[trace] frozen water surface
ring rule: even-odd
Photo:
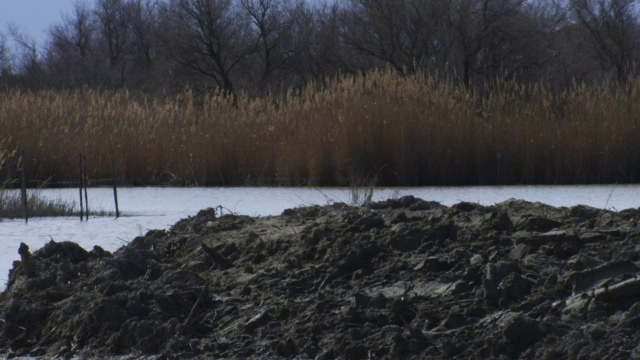
[[[20,242],[25,242],[32,250],[36,250],[51,240],[76,242],[89,251],[96,244],[111,252],[151,229],[166,229],[182,218],[195,215],[201,209],[220,206],[235,213],[256,216],[278,215],[287,208],[309,205],[323,205],[333,202],[350,202],[350,190],[344,188],[166,188],[147,187],[143,188],[122,188],[118,190],[120,211],[127,215],[118,219],[110,218],[90,218],[88,222],[80,222],[78,218],[33,218],[26,225],[23,220],[5,220],[0,222],[0,290],[4,288],[12,262],[20,258],[17,252]],[[463,201],[491,205],[512,198],[537,201],[555,206],[570,206],[581,204],[614,210],[640,207],[640,185],[600,185],[596,186],[530,186],[480,187],[432,187],[375,189],[374,200],[383,200],[396,196],[412,195],[427,200],[436,201],[448,206]],[[89,193],[89,209],[114,210],[112,188],[90,188]],[[40,191],[41,196],[77,202],[78,189],[51,189]]]

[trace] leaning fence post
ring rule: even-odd
[[[115,203],[116,219],[120,216],[118,203],[117,186],[116,175],[115,164],[115,160],[112,156],[111,162],[112,174],[112,179],[114,198]]]
[[[82,191],[84,183],[83,178],[83,174],[82,170],[83,168],[82,164],[83,160],[83,155],[84,154],[80,153],[79,158],[79,174],[80,178],[79,183],[79,188],[80,208],[80,217],[81,223],[83,220],[83,200]]]
[[[20,160],[21,162],[20,166],[21,186],[21,196],[24,209],[24,213],[25,223],[28,223],[28,202],[26,184],[25,166],[26,166],[25,150],[21,148],[21,156]]]
[[[88,196],[87,191],[88,183],[88,179],[86,173],[86,153],[82,155],[83,158],[83,162],[82,160],[83,166],[83,174],[84,186],[85,206],[85,220],[88,221],[89,215]]]

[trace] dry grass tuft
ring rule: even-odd
[[[28,196],[29,217],[52,217],[75,216],[79,214],[74,203],[66,202],[60,199],[54,200],[47,199],[41,196],[37,193],[30,193]],[[24,209],[20,193],[17,191],[6,190],[0,189],[0,219],[4,218],[15,219],[24,217]]]

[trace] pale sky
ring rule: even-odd
[[[46,32],[52,24],[61,24],[63,14],[72,14],[74,5],[78,0],[0,0],[0,32],[5,34],[9,33],[7,28],[10,23],[14,23],[21,32],[36,40],[38,46],[42,47],[47,38]],[[95,3],[95,0],[80,0],[80,2]],[[321,0],[311,0],[318,3]],[[330,2],[335,0],[328,0]]]
[[[46,32],[51,25],[61,23],[63,14],[70,13],[76,0],[0,0],[0,32],[9,33],[7,28],[10,23],[14,23],[21,32],[36,40],[40,47],[46,39]]]

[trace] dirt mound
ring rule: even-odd
[[[168,231],[151,231],[112,254],[97,247],[88,252],[73,243],[53,242],[32,253],[22,246],[23,261],[14,263],[7,289],[0,296],[0,346],[8,355],[101,357],[118,355],[160,357],[367,359],[372,358],[503,358],[640,358],[640,302],[638,210],[611,212],[581,206],[561,208],[514,200],[487,207],[465,202],[449,207],[406,196],[357,208],[338,204],[285,210],[281,216],[260,218],[232,215],[218,216],[212,208],[177,223]]]

